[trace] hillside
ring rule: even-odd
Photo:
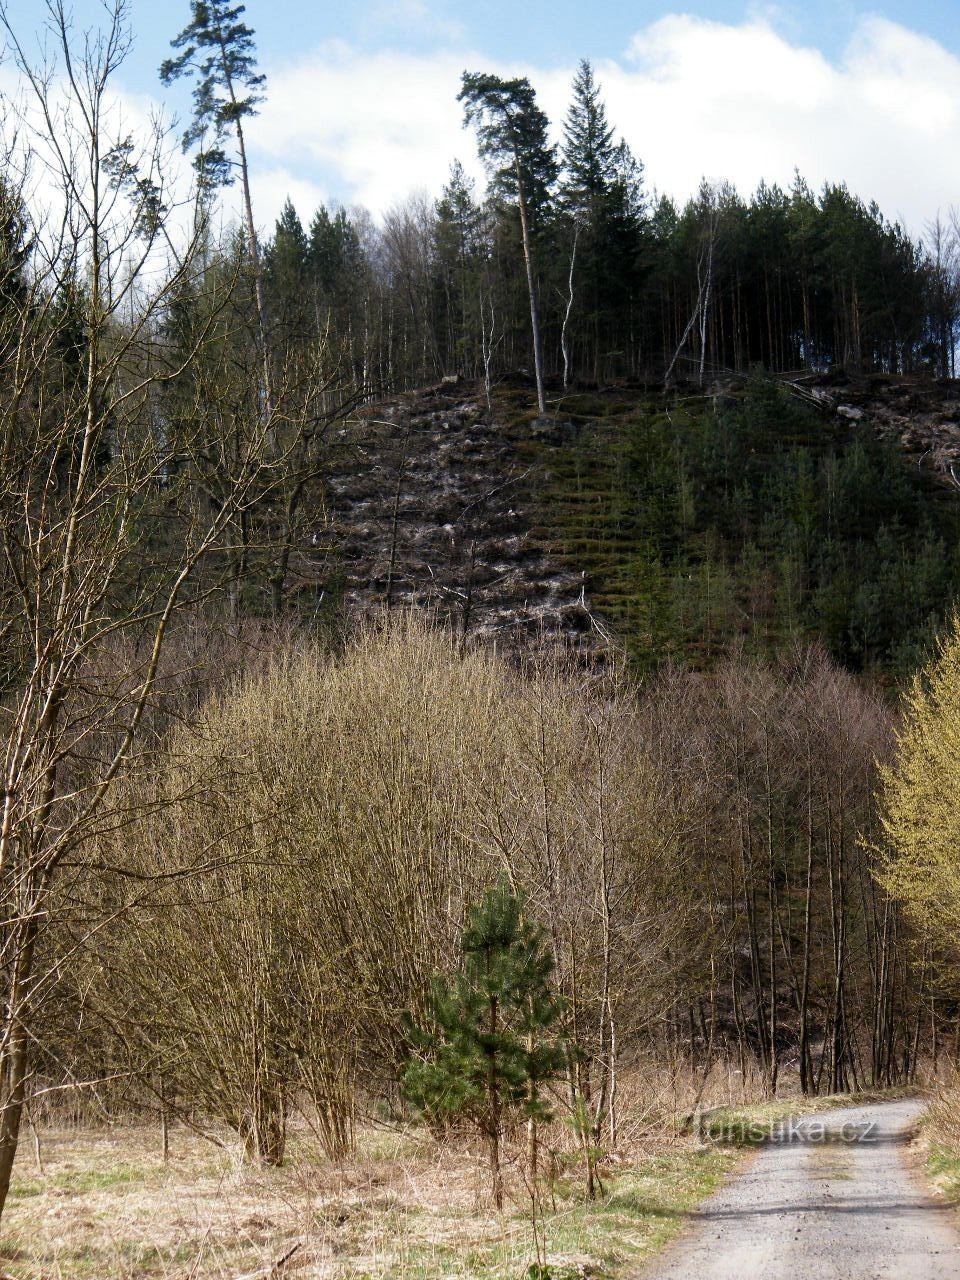
[[[8,71],[8,146],[0,176],[0,1279],[626,1280],[797,1110],[818,1114],[840,1096],[928,1089],[931,1172],[960,1188],[960,214],[887,163],[891,205],[910,197],[921,232],[847,184],[871,168],[847,162],[839,126],[828,173],[764,182],[787,154],[781,129],[751,138],[753,192],[737,191],[700,131],[639,155],[608,112],[590,61],[579,60],[564,115],[549,118],[528,77],[473,66],[450,79],[452,39],[440,38],[441,77],[421,34],[375,18],[358,80],[322,11],[279,25],[264,67],[254,31],[230,0],[194,0],[143,36],[171,110],[123,66],[136,42],[127,0],[0,7]],[[544,24],[490,23],[463,48],[538,76]],[[874,1250],[817,1242],[836,1275],[908,1257],[896,1274],[923,1269],[908,1223],[891,1222]],[[341,165],[318,136],[361,107],[370,125]],[[893,1107],[882,1130],[891,1196],[907,1177],[893,1157],[916,1108]],[[312,133],[289,166],[273,165],[265,140],[282,120]],[[723,1274],[741,1275],[732,1221],[700,1239]],[[811,1196],[855,1150],[811,1152]],[[876,1181],[849,1182],[871,1224],[891,1199]],[[767,98],[773,28],[747,23]]]
[[[373,405],[340,432],[330,456],[328,517],[314,538],[313,563],[326,591],[340,592],[350,614],[386,604],[428,606],[464,633],[512,640],[538,632],[577,637],[592,647],[613,634],[643,670],[669,657],[700,667],[739,644],[770,655],[799,639],[819,639],[849,667],[901,674],[916,665],[960,590],[960,510],[949,470],[960,456],[960,394],[955,383],[877,378],[855,382],[811,378],[796,385],[732,379],[705,394],[683,388],[667,395],[625,388],[555,397],[553,419],[538,419],[530,409],[529,390],[516,381],[499,387],[490,414],[476,388],[440,385]]]
[[[340,593],[348,613],[363,612],[387,605],[425,607],[449,619],[456,632],[510,640],[530,634],[583,635],[591,630],[591,619],[584,606],[582,572],[541,527],[537,496],[550,474],[552,446],[537,440],[500,397],[491,416],[475,390],[440,385],[372,406],[337,434],[328,471],[330,514],[313,539],[326,567],[325,588]]]

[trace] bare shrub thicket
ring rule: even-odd
[[[167,139],[159,125],[127,133],[113,82],[130,49],[127,5],[121,0],[104,5],[100,31],[79,32],[62,0],[41,5],[45,34],[37,60],[0,8],[6,52],[20,79],[22,98],[4,103],[4,173],[0,198],[0,754],[0,1210],[5,1204],[26,1098],[39,1057],[58,1058],[69,1079],[59,1035],[45,1036],[72,953],[52,951],[47,936],[72,920],[80,937],[94,935],[102,922],[74,897],[78,880],[94,873],[97,838],[133,820],[130,795],[115,809],[113,786],[152,737],[147,728],[168,639],[180,616],[197,607],[199,593],[217,588],[235,527],[274,487],[273,476],[296,451],[306,427],[261,412],[256,376],[237,370],[227,401],[212,402],[192,375],[208,355],[213,333],[245,264],[237,253],[207,290],[207,313],[182,342],[173,337],[170,317],[203,276],[209,241],[206,203],[198,190],[177,199]],[[214,467],[219,475],[216,495],[202,479]],[[229,455],[216,444],[229,433]]]
[[[888,749],[889,717],[881,702],[814,652],[774,670],[735,658],[713,678],[668,671],[639,691],[614,667],[591,673],[560,651],[510,662],[489,650],[462,650],[447,632],[397,616],[355,635],[335,654],[295,637],[235,678],[170,732],[150,774],[130,775],[124,792],[139,821],[100,838],[96,917],[115,919],[92,939],[80,1003],[101,1030],[116,1072],[130,1071],[155,1104],[223,1142],[238,1134],[249,1155],[271,1163],[282,1159],[289,1115],[301,1111],[334,1158],[350,1151],[358,1111],[399,1107],[396,1085],[409,1047],[408,1015],[422,1020],[429,977],[455,968],[465,911],[504,873],[521,892],[550,940],[567,1036],[576,1049],[560,1094],[589,1187],[597,1153],[679,1108],[690,1112],[716,1098],[798,1086],[810,1093],[905,1077],[920,1015],[893,911],[874,883],[859,834],[870,829],[876,758]]]
[[[109,994],[110,1022],[125,1052],[177,1115],[214,1118],[240,1134],[250,1152],[270,1162],[282,1158],[286,1117],[292,1104],[303,1106],[333,1156],[349,1149],[357,1097],[389,1094],[407,1048],[406,1012],[421,1015],[430,974],[453,965],[466,907],[506,870],[550,930],[573,1036],[585,1051],[569,1089],[591,1109],[591,1128],[614,1123],[619,1041],[634,1039],[649,1003],[645,994],[662,986],[665,945],[685,898],[667,889],[679,877],[668,839],[651,820],[655,787],[644,766],[636,705],[623,692],[548,664],[524,676],[490,653],[459,654],[448,636],[407,621],[361,635],[337,658],[295,645],[206,705],[196,724],[174,731],[154,778],[132,782],[139,808],[154,805],[155,813],[132,832],[117,832],[103,860],[138,869],[112,883],[118,926],[98,936],[96,987]]]
[[[709,678],[666,672],[646,693],[650,741],[664,777],[680,845],[697,876],[698,932],[683,943],[688,973],[677,1004],[669,1013],[665,1046],[693,1058],[693,1070],[710,1071],[721,1047],[736,1050],[743,1073],[759,1063],[768,1093],[776,1093],[783,1075],[809,1094],[899,1082],[913,1075],[922,1009],[895,910],[874,879],[871,856],[863,841],[875,827],[878,765],[891,751],[893,715],[879,694],[835,667],[823,653],[813,649],[771,668],[736,656]]]

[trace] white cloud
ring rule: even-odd
[[[441,14],[435,4],[429,4],[422,0],[384,0],[372,10],[365,24],[368,28],[381,31],[385,28],[402,31],[406,35],[412,34],[429,37],[433,41],[455,41],[464,38],[467,29],[463,23]]]
[[[837,61],[786,36],[772,20],[758,16],[736,26],[674,13],[639,31],[621,57],[596,64],[611,119],[646,165],[648,184],[682,199],[695,191],[701,177],[729,179],[748,195],[763,178],[789,186],[795,167],[816,187],[826,181],[844,181],[866,199],[876,199],[888,217],[901,217],[916,235],[929,217],[960,200],[960,60],[934,40],[880,17],[863,18]],[[464,68],[530,75],[559,137],[574,68],[499,63],[474,51],[374,52],[337,40],[268,70],[268,96],[260,115],[249,122],[256,214],[261,227],[271,228],[289,194],[306,222],[320,202],[362,203],[378,214],[419,188],[438,194],[455,156],[482,182],[482,170],[456,98]],[[148,95],[123,94],[114,101],[133,131],[145,131],[155,103]],[[422,24],[435,11],[429,0],[384,0],[384,18]],[[12,67],[0,68],[0,92],[16,97]],[[184,165],[173,153],[165,165],[170,176],[181,175]],[[236,187],[225,199],[226,217],[240,205]]]
[[[64,239],[77,238],[81,252],[90,235],[91,186],[91,137],[85,114],[91,110],[90,100],[71,88],[61,75],[33,86],[10,65],[0,68],[0,154],[3,158],[5,180],[18,189],[31,213],[39,261],[55,258],[64,249]],[[117,145],[129,139],[134,144],[130,157],[140,176],[154,182],[168,211],[167,232],[174,244],[185,244],[193,224],[192,172],[158,103],[148,95],[121,91],[109,84],[98,103],[99,123],[98,143],[101,160]],[[97,214],[114,244],[130,235],[134,203],[103,180],[102,171]],[[137,261],[143,247],[136,236],[128,242],[127,261]],[[45,106],[36,90],[42,87]],[[69,228],[63,224],[69,208]]]
[[[915,233],[938,210],[960,200],[960,163],[947,142],[960,110],[960,61],[937,43],[877,17],[862,20],[839,63],[831,64],[819,51],[790,43],[762,20],[735,27],[688,18],[669,17],[637,36],[629,51],[633,65],[604,68],[612,116],[624,121],[624,134],[646,162],[650,179],[665,191],[688,195],[701,175],[729,178],[746,194],[763,178],[789,184],[795,167],[814,184],[844,181],[866,199],[876,199],[889,217],[902,216]]]
[[[840,59],[832,63],[821,51],[790,41],[763,17],[735,25],[671,14],[639,32],[621,58],[596,65],[612,120],[645,163],[649,183],[682,199],[695,190],[702,176],[731,179],[746,195],[764,178],[789,185],[796,167],[814,184],[841,180],[867,199],[876,199],[889,217],[902,216],[915,233],[939,209],[960,201],[960,60],[935,41],[879,17],[863,18]],[[558,132],[566,107],[573,70],[500,65],[481,55],[440,50],[426,54],[368,51],[335,41],[271,72],[268,101],[249,131],[263,175],[257,182],[261,219],[269,224],[298,180],[305,198],[319,191],[381,212],[416,187],[438,191],[455,156],[479,175],[473,139],[463,131],[456,96],[463,67],[529,74]],[[419,14],[420,0],[400,0]]]
[[[453,158],[459,156],[467,167],[479,174],[473,140],[461,129],[461,111],[456,101],[464,60],[461,54],[416,55],[385,52],[361,54],[342,42],[330,42],[306,59],[270,74],[270,95],[248,133],[259,155],[279,168],[308,175],[343,203],[361,202],[379,213],[418,186],[439,192]],[[268,204],[279,209],[287,192],[277,189],[268,195]]]
[[[272,227],[278,217],[287,198],[291,199],[305,226],[321,204],[329,204],[335,196],[325,186],[309,180],[285,167],[256,169],[251,176],[252,201],[258,222],[265,227]]]

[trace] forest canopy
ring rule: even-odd
[[[513,133],[481,125],[477,145],[491,164],[489,188],[482,199],[457,161],[438,200],[415,196],[391,209],[378,226],[362,209],[319,208],[305,225],[289,200],[265,250],[274,323],[306,334],[333,322],[356,379],[391,391],[451,372],[478,377],[489,363],[498,371],[529,365],[535,352],[530,333],[532,297],[536,304],[545,374],[599,384],[618,378],[702,378],[726,370],[826,370],[952,373],[957,315],[956,233],[938,219],[922,243],[842,183],[813,190],[799,173],[789,190],[764,182],[747,198],[726,182],[703,183],[697,195],[682,205],[648,187],[642,162],[616,134],[591,67],[584,61],[575,79],[559,145],[547,142],[547,122],[527,81],[499,82],[497,108]],[[478,93],[493,93],[491,77],[464,75],[469,120],[479,119]],[[524,270],[526,237],[532,278]]]

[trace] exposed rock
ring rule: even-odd
[[[560,443],[576,434],[577,427],[572,422],[560,420],[550,415],[542,415],[537,417],[529,424],[528,431],[533,438],[553,443]]]
[[[896,442],[926,471],[934,473],[941,482],[955,488],[950,469],[960,466],[960,415],[957,411],[957,384],[949,381],[914,378],[902,378],[881,383],[874,381],[849,388],[844,397],[845,404],[860,411],[859,421],[885,438]]]
[[[534,635],[579,637],[589,634],[599,649],[603,627],[589,613],[582,574],[561,564],[535,534],[529,483],[535,465],[517,450],[518,438],[559,441],[577,430],[572,424],[545,417],[510,433],[460,387],[445,382],[439,387],[404,395],[365,410],[354,424],[339,433],[331,450],[328,517],[313,535],[312,561],[304,567],[305,575],[324,588],[341,590],[347,611],[360,615],[389,605],[423,607],[434,611],[462,633],[509,640]]]

